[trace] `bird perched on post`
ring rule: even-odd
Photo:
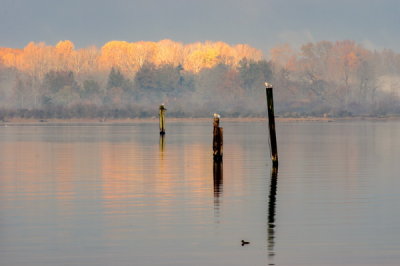
[[[265,82],[266,89],[267,88],[272,88],[272,84],[271,84],[267,82]]]

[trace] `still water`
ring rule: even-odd
[[[224,165],[214,165],[212,159],[212,121],[193,121],[167,123],[167,134],[163,140],[159,138],[157,121],[120,125],[105,124],[79,125],[17,125],[0,127],[0,265],[254,265],[400,265],[400,122],[361,121],[343,122],[277,122],[277,128],[280,165],[277,172],[272,171],[269,156],[268,134],[265,121],[239,121],[221,122],[224,132]],[[241,246],[241,240],[250,241],[248,245]]]

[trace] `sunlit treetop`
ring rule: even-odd
[[[108,42],[101,48],[91,47],[76,50],[74,43],[68,40],[59,41],[55,46],[49,46],[44,43],[38,43],[30,42],[27,46],[22,49],[0,48],[0,55],[1,62],[8,67],[12,67],[32,74],[42,76],[46,73],[52,70],[69,70],[78,73],[83,71],[90,72],[102,71],[107,72],[113,67],[118,68],[121,72],[130,76],[134,75],[145,63],[151,63],[157,66],[167,64],[175,66],[181,65],[185,71],[198,72],[202,69],[206,68],[210,68],[218,64],[223,64],[235,66],[244,58],[251,60],[259,60],[264,57],[261,51],[245,44],[240,44],[232,46],[223,42],[200,42],[189,44],[184,44],[167,39],[156,42],[145,42],[147,41],[134,42],[118,41],[116,40]]]

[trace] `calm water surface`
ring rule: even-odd
[[[224,165],[214,165],[211,156],[212,121],[169,122],[165,139],[159,139],[157,123],[135,123],[127,125],[53,125],[0,127],[0,265],[249,265],[400,265],[400,122],[282,122],[277,125],[280,165],[277,173],[271,170],[266,122],[221,122],[224,129]],[[241,239],[250,241],[249,245],[241,246]]]

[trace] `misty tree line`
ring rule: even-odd
[[[168,115],[178,117],[207,117],[216,112],[226,116],[265,116],[265,96],[264,81],[268,81],[274,85],[275,106],[277,115],[295,117],[311,115],[316,116],[382,115],[400,113],[399,97],[400,55],[390,50],[371,51],[351,41],[309,43],[296,50],[287,45],[278,46],[270,50],[270,61],[257,57],[245,56],[231,60],[221,52],[198,50],[189,54],[190,64],[186,60],[166,61],[147,57],[137,64],[133,72],[124,61],[123,54],[119,51],[119,61],[108,59],[108,71],[101,70],[97,65],[90,66],[97,70],[83,73],[78,68],[62,67],[54,64],[44,72],[39,63],[32,68],[5,62],[7,53],[3,53],[3,60],[0,64],[0,119],[11,117],[38,118],[118,118],[149,117],[156,116],[159,104],[163,103],[167,105]],[[93,60],[90,64],[101,64],[101,60]]]
[[[363,115],[381,115],[400,114],[399,96],[400,90],[400,55],[391,50],[385,49],[381,51],[371,51],[352,41],[341,41],[333,42],[323,41],[316,43],[308,43],[296,51],[288,45],[282,45],[271,50],[271,60],[274,66],[273,77],[276,87],[283,89],[278,100],[282,103],[279,107],[279,112],[291,116],[308,115],[321,116],[319,115],[340,116]]]
[[[103,83],[93,79],[84,79],[82,83],[76,80],[74,72],[70,71],[51,71],[45,74],[43,80],[37,81],[25,74],[9,69],[1,73],[8,78],[12,88],[9,95],[0,95],[7,103],[2,103],[8,108],[2,108],[3,114],[6,112],[8,116],[31,117],[39,118],[106,117],[120,118],[131,117],[150,117],[157,114],[158,106],[162,103],[167,105],[169,115],[179,117],[187,116],[196,117],[205,117],[214,112],[219,112],[223,114],[237,116],[241,114],[254,115],[256,110],[260,113],[265,109],[262,101],[257,97],[262,95],[262,87],[263,81],[271,77],[270,65],[265,61],[250,61],[243,59],[237,68],[223,64],[219,64],[211,68],[203,69],[198,73],[187,72],[181,66],[165,65],[156,66],[150,63],[145,63],[131,79],[120,72],[117,68],[112,68]],[[249,104],[259,102],[261,108],[255,108]],[[39,81],[39,86],[32,84]]]

